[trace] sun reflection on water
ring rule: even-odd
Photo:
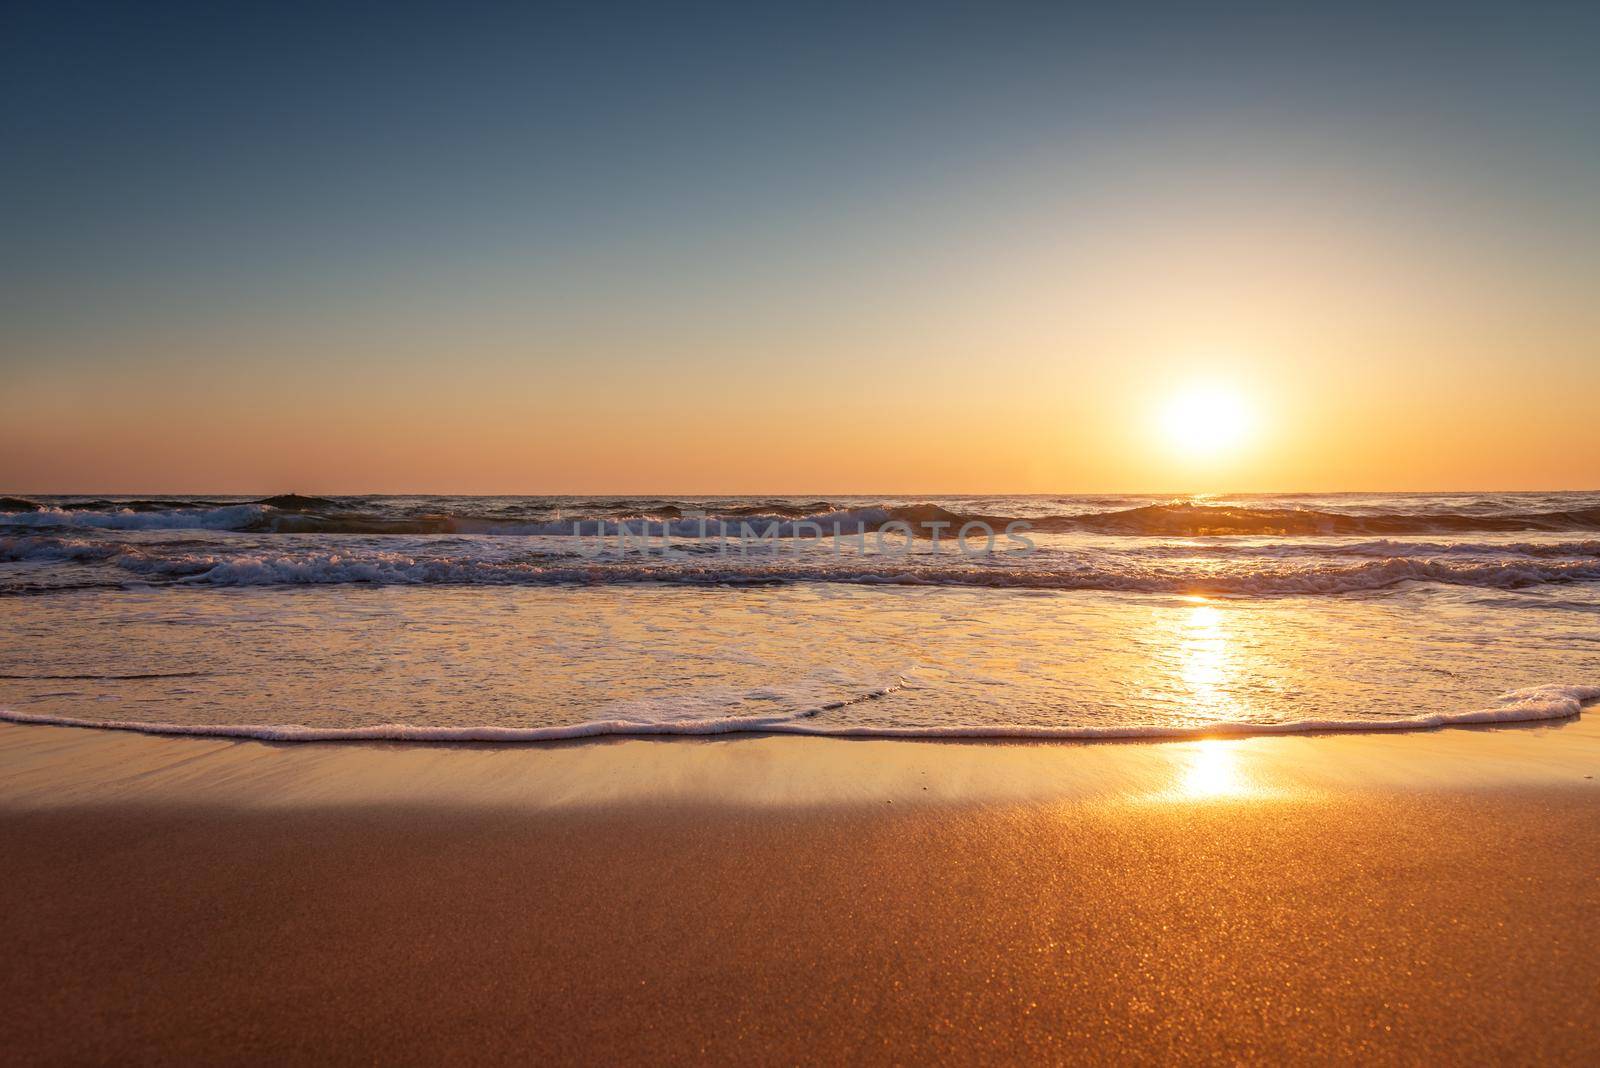
[[[1200,596],[1185,597],[1186,605],[1168,616],[1168,653],[1175,693],[1182,707],[1181,718],[1193,727],[1251,719],[1250,702],[1244,696],[1250,644],[1240,642],[1231,610]],[[1174,779],[1160,795],[1163,800],[1197,801],[1268,797],[1276,792],[1250,774],[1240,739],[1204,738],[1175,745]]]
[[[1230,720],[1239,718],[1243,710],[1235,692],[1239,671],[1226,611],[1200,597],[1192,605],[1178,613],[1172,646],[1178,678],[1193,709],[1203,720]]]

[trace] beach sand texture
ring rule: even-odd
[[[282,746],[20,726],[0,727],[0,842],[9,870],[0,892],[6,946],[0,1043],[21,1061],[614,1062],[623,1059],[777,1062],[1243,1060],[1589,1060],[1599,1054],[1600,924],[1600,733],[1588,717],[1557,727],[1140,744],[998,745],[761,738],[526,747]]]

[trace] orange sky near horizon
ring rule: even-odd
[[[408,305],[405,292],[353,288],[336,304],[306,302],[284,309],[224,308],[157,329],[119,324],[41,339],[41,350],[61,354],[9,369],[0,432],[0,492],[909,493],[1220,492],[1600,488],[1600,443],[1586,398],[1600,396],[1600,308],[1582,288],[1582,263],[1565,279],[1551,275],[1550,241],[1519,255],[1487,228],[1450,230],[1380,217],[1337,226],[1311,205],[1231,211],[1199,203],[1216,214],[1138,229],[1102,222],[1096,234],[1065,208],[1053,228],[998,233],[908,271],[893,258],[859,266],[842,279],[798,267],[746,281],[727,307],[682,282],[656,292],[620,265],[608,281],[632,314],[582,307],[546,319],[476,279],[434,301]],[[1256,425],[1246,440],[1214,456],[1185,456],[1160,429],[1159,414],[1176,394],[1211,387],[1235,393]],[[1150,218],[1167,200],[1121,201],[1118,219]],[[775,250],[744,247],[738,255],[753,262]]]
[[[1600,445],[1581,397],[1600,395],[1591,370],[1558,366],[1518,384],[1485,373],[1450,381],[1424,367],[1402,375],[1377,360],[1286,371],[1271,366],[1103,368],[1090,376],[1062,368],[1033,369],[1026,384],[985,382],[983,367],[1006,362],[953,358],[921,378],[922,391],[897,406],[873,388],[834,398],[829,387],[802,374],[764,389],[771,399],[752,405],[740,398],[700,397],[670,375],[644,376],[629,398],[602,398],[585,382],[568,383],[555,395],[538,375],[509,372],[399,381],[389,393],[366,397],[358,374],[327,398],[302,396],[289,382],[260,390],[246,407],[218,407],[205,385],[173,385],[130,374],[96,397],[66,392],[23,399],[29,415],[0,427],[0,491],[18,493],[578,493],[825,493],[1324,492],[1371,490],[1593,489],[1600,485]],[[1253,428],[1238,444],[1213,455],[1186,455],[1160,425],[1163,406],[1189,388],[1228,388],[1249,408]]]

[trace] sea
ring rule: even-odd
[[[298,742],[380,741],[525,743],[613,735],[704,735],[754,732],[909,738],[1149,738],[1341,730],[1403,730],[1561,722],[1600,696],[1600,492],[1177,496],[1122,495],[617,497],[307,496],[0,497],[0,718],[20,722]]]

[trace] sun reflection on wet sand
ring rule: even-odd
[[[1176,786],[1176,793],[1184,797],[1195,799],[1249,796],[1258,792],[1258,787],[1245,774],[1239,762],[1237,742],[1209,738],[1189,744]]]
[[[1141,802],[1157,804],[1284,800],[1305,792],[1303,784],[1297,784],[1281,775],[1281,763],[1253,758],[1265,752],[1251,746],[1253,739],[1229,738],[1203,738],[1192,741],[1162,743],[1157,750],[1166,760],[1167,775],[1159,788],[1136,799]]]

